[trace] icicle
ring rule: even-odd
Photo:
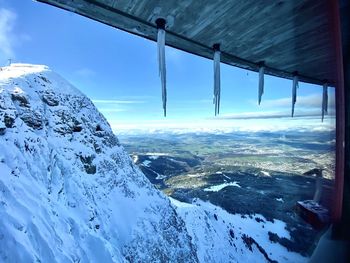
[[[165,20],[161,18],[160,18],[156,20],[156,22],[158,30],[157,40],[158,54],[159,74],[161,79],[162,93],[162,99],[164,114],[165,117],[166,115],[167,93],[166,86],[166,74],[165,53]]]
[[[262,65],[259,69],[259,79],[258,96],[258,103],[260,106],[262,96],[264,93],[264,73],[265,67],[263,66]]]
[[[220,58],[221,54],[220,49],[220,45],[218,44],[216,44],[213,46],[214,50],[214,95],[213,104],[215,104],[215,117],[218,113],[219,115],[220,107],[220,92],[221,94],[220,85]]]
[[[297,97],[297,89],[299,86],[298,81],[298,77],[296,74],[293,78],[292,96],[292,113],[291,115],[293,118],[294,114],[294,110]]]
[[[323,85],[323,90],[322,107],[322,123],[324,119],[324,115],[327,114],[328,108],[328,85],[329,84],[325,83]]]

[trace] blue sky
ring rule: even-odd
[[[158,72],[156,43],[121,31],[54,7],[28,0],[0,0],[0,65],[5,65],[10,57],[15,62],[20,62],[47,65],[71,82],[93,100],[96,105],[109,121],[115,130],[136,128],[189,127],[203,126],[207,127],[256,125],[260,123],[267,126],[284,125],[288,127],[305,124],[304,118],[282,118],[270,119],[271,116],[291,114],[291,91],[292,81],[265,75],[265,92],[261,105],[257,106],[257,89],[258,81],[256,73],[221,64],[221,115],[214,119],[214,107],[212,103],[213,91],[213,61],[170,48],[166,48],[167,81],[168,91],[168,117],[164,119],[162,110],[160,81]],[[320,86],[300,83],[296,108],[296,116],[320,114],[322,91]],[[329,118],[322,124],[319,116],[307,119],[308,124],[313,121],[313,128],[328,128],[334,126],[334,119]],[[334,106],[334,91],[330,88],[330,107],[332,113]],[[255,117],[260,121],[240,119],[245,116],[250,118]]]

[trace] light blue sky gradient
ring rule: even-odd
[[[253,116],[260,120],[265,117],[266,124],[276,123],[276,126],[285,123],[289,126],[297,121],[287,117],[270,120],[271,116],[285,116],[291,113],[291,91],[292,81],[265,75],[265,91],[261,105],[257,107],[257,73],[221,64],[221,107],[220,116],[214,120],[213,89],[213,61],[170,48],[166,48],[167,81],[168,91],[168,117],[164,119],[162,110],[160,81],[158,72],[156,43],[127,33],[69,12],[44,4],[28,0],[0,0],[0,64],[5,65],[10,57],[15,62],[45,64],[71,82],[93,100],[98,108],[107,118],[115,130],[137,128],[194,126],[199,125],[218,128],[223,122],[226,126],[244,125],[254,125]],[[334,128],[334,118],[326,118],[325,123],[320,122],[322,90],[320,86],[300,83],[296,108],[296,116],[309,115],[318,115],[314,118],[308,118],[308,122],[314,122],[315,128]],[[334,114],[334,90],[330,87],[330,113]],[[250,117],[249,121],[243,122],[241,117]],[[301,125],[303,118],[299,118]]]

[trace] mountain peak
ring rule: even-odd
[[[29,85],[29,88],[25,92],[29,94],[33,92],[43,92],[48,89],[56,93],[63,94],[73,94],[81,96],[84,96],[79,90],[72,85],[66,80],[58,74],[51,70],[48,66],[44,65],[29,64],[19,63],[13,63],[9,66],[3,67],[0,68],[0,85],[1,89],[8,89],[14,92],[16,87],[18,92],[20,87]]]
[[[24,63],[12,63],[11,65],[3,67],[0,68],[0,79],[7,78],[14,78],[29,74],[37,73],[46,71],[50,71],[49,67],[45,65],[28,64]]]

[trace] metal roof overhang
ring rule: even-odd
[[[156,18],[164,18],[166,22],[166,45],[210,59],[213,58],[213,45],[219,42],[221,51],[221,62],[249,70],[257,71],[261,62],[265,63],[265,73],[284,78],[292,78],[296,71],[300,80],[309,83],[322,84],[326,81],[334,87],[336,83],[336,68],[334,39],[330,11],[330,1],[320,0],[277,1],[273,0],[206,0],[196,1],[186,0],[170,1],[135,0],[37,0],[59,7],[142,37],[156,41],[157,33]]]

